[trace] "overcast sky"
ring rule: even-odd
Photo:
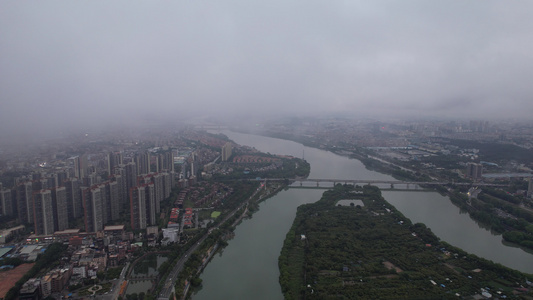
[[[51,130],[59,125],[75,128],[93,123],[106,124],[126,120],[164,118],[186,119],[193,116],[225,115],[233,118],[285,114],[351,113],[355,114],[462,117],[481,119],[500,118],[531,118],[533,110],[533,1],[470,0],[444,1],[312,1],[247,1],[19,1],[1,0],[0,8],[0,130]]]

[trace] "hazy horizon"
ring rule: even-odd
[[[381,118],[397,117],[531,120],[533,86],[527,82],[533,72],[530,47],[533,43],[531,33],[533,3],[529,1],[502,2],[493,0],[429,2],[425,1],[358,1],[334,2],[308,1],[251,3],[247,1],[206,2],[62,1],[29,2],[7,0],[0,3],[0,137],[13,138],[17,136],[52,135],[56,132],[156,121],[177,122],[198,119],[234,120],[288,116],[347,116]]]

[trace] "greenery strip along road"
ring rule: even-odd
[[[182,271],[185,264],[190,257],[209,236],[212,232],[218,229],[238,212],[242,210],[246,207],[249,203],[257,194],[261,188],[257,188],[254,192],[249,198],[228,214],[220,221],[218,226],[212,228],[198,240],[198,242],[192,245],[185,253],[185,255],[180,258],[174,266],[172,270],[168,275],[166,279],[162,289],[159,295],[159,300],[168,300],[171,294],[174,290],[174,285],[180,272]],[[185,298],[186,294],[187,293],[183,293]],[[245,208],[243,215],[246,211]]]
[[[124,281],[126,277],[127,270],[129,269],[130,264],[128,261],[125,266],[123,268],[118,279],[116,281],[113,287],[113,290],[108,295],[104,295],[102,299],[109,300],[119,299],[121,288]]]

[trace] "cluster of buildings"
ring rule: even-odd
[[[62,242],[69,245],[67,252],[60,260],[57,268],[50,270],[44,274],[28,280],[21,289],[19,299],[42,299],[55,293],[61,293],[65,287],[80,284],[86,279],[93,279],[97,277],[97,273],[104,271],[108,268],[118,266],[125,260],[129,258],[132,254],[143,243],[135,243],[133,232],[126,232],[123,224],[114,226],[106,226],[103,230],[96,233],[90,233],[82,232],[78,229],[73,229],[61,232],[56,232],[53,236],[53,240]],[[15,247],[6,254],[10,257],[18,257],[24,260],[32,260],[46,249],[46,244],[34,244]],[[158,234],[157,227],[151,227],[147,232]]]
[[[69,224],[74,224],[81,218],[86,232],[96,232],[104,229],[104,225],[117,221],[125,213],[129,213],[131,229],[143,229],[150,225],[156,224],[156,219],[160,211],[160,202],[170,196],[171,189],[176,185],[177,180],[174,170],[173,151],[164,151],[157,153],[143,152],[137,153],[126,162],[123,157],[123,153],[110,152],[105,159],[89,166],[86,154],[69,158],[70,165],[48,172],[35,172],[30,175],[16,178],[14,187],[5,188],[0,185],[0,205],[2,216],[16,215],[20,224],[34,224],[35,235],[50,235],[57,231],[62,231],[69,228]]]
[[[452,120],[389,119],[385,121],[373,120],[358,118],[303,118],[299,119],[291,118],[292,119],[281,120],[276,123],[264,125],[263,132],[269,135],[277,136],[281,135],[297,136],[307,143],[326,148],[336,145],[356,145],[362,147],[405,147],[413,143],[413,140],[437,137],[473,141],[498,141],[505,144],[512,144],[529,149],[533,148],[533,124],[529,123],[509,122],[505,121],[497,122],[481,120],[470,120],[466,121]]]
[[[233,192],[232,188],[222,183],[218,182],[213,183],[207,182],[200,182],[199,186],[191,187],[186,188],[180,191],[176,200],[175,203],[178,207],[182,207],[185,200],[189,200],[193,203],[195,207],[216,207],[227,197]]]

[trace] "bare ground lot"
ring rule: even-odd
[[[16,282],[26,274],[32,267],[35,264],[33,263],[29,264],[22,264],[14,269],[4,272],[0,272],[0,298],[4,298],[8,291],[14,286]]]

